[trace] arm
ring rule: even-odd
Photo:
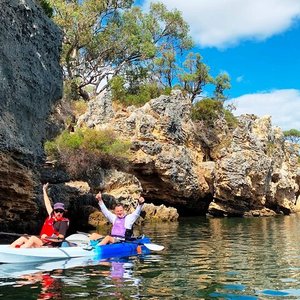
[[[138,205],[134,212],[126,216],[125,223],[126,230],[127,229],[131,229],[133,225],[140,215],[141,212],[143,208],[144,201],[145,201],[143,197],[140,197],[138,200]]]
[[[51,214],[53,210],[50,200],[47,193],[48,185],[49,185],[48,183],[43,185],[43,194],[44,202],[48,215],[52,215]]]
[[[113,224],[116,218],[116,217],[113,213],[108,210],[103,201],[102,198],[101,192],[99,192],[96,196],[96,198],[98,201],[99,206],[102,212],[107,219]]]

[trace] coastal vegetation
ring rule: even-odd
[[[231,88],[229,74],[221,73],[214,78],[211,74],[209,66],[204,63],[200,53],[192,53],[193,42],[189,34],[189,27],[179,11],[175,9],[170,11],[161,3],[152,3],[148,11],[144,13],[140,7],[134,6],[132,0],[118,0],[106,2],[98,0],[73,1],[53,0],[38,0],[46,12],[63,31],[63,43],[61,61],[64,74],[64,99],[73,103],[72,107],[83,108],[82,100],[88,101],[103,91],[110,91],[113,101],[124,106],[141,106],[150,100],[163,94],[168,96],[172,89],[179,89],[193,103],[192,114],[193,120],[203,121],[207,127],[213,127],[217,118],[225,119],[229,128],[234,128],[238,122],[231,111],[235,108],[225,107],[226,91]],[[73,105],[79,100],[80,105]]]
[[[77,178],[85,177],[90,173],[92,174],[98,166],[105,168],[110,168],[125,169],[129,155],[130,142],[118,139],[114,133],[110,130],[98,130],[87,128],[79,129],[73,132],[64,131],[52,141],[46,141],[44,146],[46,154],[49,159],[57,160],[59,164],[67,170],[72,177]]]
[[[133,0],[113,1],[105,2],[98,0],[73,1],[53,0],[43,0],[52,10],[52,17],[54,21],[62,30],[64,36],[61,63],[63,67],[66,85],[71,89],[73,99],[83,98],[87,100],[106,89],[111,89],[115,99],[129,105],[144,102],[159,94],[167,93],[174,88],[184,90],[193,103],[201,99],[207,85],[215,86],[214,96],[221,100],[225,100],[224,91],[230,88],[230,79],[228,75],[223,73],[214,78],[209,74],[209,67],[204,63],[200,54],[191,52],[194,43],[189,35],[189,27],[178,10],[169,11],[162,3],[152,3],[148,12],[143,12],[141,7],[133,6]],[[122,84],[123,89],[119,90]]]

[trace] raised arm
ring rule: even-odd
[[[49,183],[43,185],[43,194],[44,202],[48,215],[52,215],[51,214],[53,210],[50,200],[48,196],[47,191]]]
[[[108,210],[102,199],[102,196],[100,191],[96,196],[96,198],[98,201],[99,206],[102,212],[107,219],[113,224],[116,218],[115,214],[114,214]]]
[[[125,222],[126,228],[131,228],[140,215],[141,212],[143,207],[144,201],[145,201],[143,197],[140,197],[138,200],[138,205],[135,210],[135,211],[128,215],[127,216]]]

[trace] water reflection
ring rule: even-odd
[[[56,270],[53,274],[41,273],[43,272],[28,275],[24,275],[17,279],[14,285],[13,284],[14,288],[18,288],[23,287],[27,285],[31,286],[31,288],[35,288],[40,289],[40,291],[36,299],[41,300],[52,299],[56,299],[58,300],[63,299],[62,290],[63,282],[58,276],[62,274],[62,270]]]

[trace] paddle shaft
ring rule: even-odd
[[[28,236],[28,234],[22,234],[14,233],[4,232],[0,232],[0,235],[7,235],[20,237],[21,236]]]
[[[43,239],[49,242],[56,243],[58,243],[67,242],[70,246],[72,243],[64,239],[61,239],[52,237],[48,236],[50,237],[46,237]],[[14,233],[4,232],[0,232],[0,235],[6,235],[18,237],[24,236],[27,237],[32,235],[24,234]],[[36,236],[39,237],[40,239],[40,236]]]

